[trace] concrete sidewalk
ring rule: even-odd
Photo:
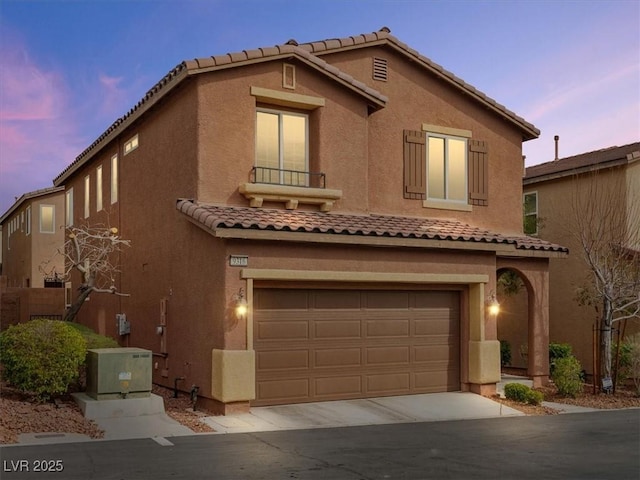
[[[204,421],[214,429],[216,433],[242,433],[264,431],[341,427],[401,423],[492,418],[504,416],[523,416],[522,412],[512,409],[490,399],[468,392],[451,392],[365,399],[300,404],[263,407],[255,407],[248,413],[225,416],[205,417]]]
[[[215,430],[214,434],[339,427],[418,422],[427,422],[521,416],[526,414],[488,398],[468,392],[450,392],[389,397],[263,407],[253,407],[249,413],[202,417],[203,421]],[[97,402],[82,394],[75,394],[77,401],[86,417],[93,420],[105,431],[104,440],[151,438],[162,444],[167,442],[166,438],[197,434],[166,415],[162,398],[156,395],[143,399],[111,400]],[[41,444],[85,441],[91,439],[84,435],[56,433],[33,433],[19,435],[19,444]],[[593,409],[543,402],[547,406],[557,409],[562,413],[573,413],[595,411]],[[504,375],[496,391],[503,396],[505,384],[515,382],[531,385],[531,381],[522,377]]]

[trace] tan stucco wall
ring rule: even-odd
[[[587,283],[589,271],[584,260],[582,248],[573,235],[576,230],[574,216],[574,199],[578,191],[587,191],[593,179],[591,175],[583,175],[579,177],[570,176],[526,186],[524,192],[538,192],[538,213],[540,221],[538,237],[568,247],[571,254],[565,259],[551,259],[549,270],[550,285],[549,290],[550,319],[549,336],[550,342],[571,344],[575,355],[589,375],[593,372],[593,327],[598,318],[598,312],[591,306],[580,306],[576,300],[577,289]],[[618,200],[623,208],[627,201],[627,185],[624,168],[613,170],[602,170],[597,175],[598,189],[605,192],[609,187],[620,194]],[[640,322],[630,321],[627,328],[627,333],[638,330]]]

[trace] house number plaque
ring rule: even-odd
[[[244,255],[231,255],[229,259],[229,265],[232,266],[240,267],[244,267],[248,266],[248,256]]]

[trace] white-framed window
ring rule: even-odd
[[[127,141],[125,142],[124,147],[124,155],[126,155],[138,148],[139,144],[138,134],[136,134]]]
[[[26,235],[30,235],[31,233],[31,207],[30,205],[26,207],[25,214],[25,229]]]
[[[258,109],[256,116],[256,181],[263,183],[275,183],[289,185],[309,185],[308,164],[308,115],[267,109]]]
[[[427,139],[427,199],[468,204],[468,199],[467,146],[467,138],[446,135],[428,134]]]
[[[118,199],[118,155],[114,154],[111,158],[111,183],[110,187],[111,193],[110,198],[111,196],[111,204],[117,203]]]
[[[87,175],[84,180],[84,218],[88,218],[90,215],[90,177],[91,176]]]
[[[40,233],[55,233],[55,207],[52,205],[40,204]]]
[[[74,201],[73,188],[66,191],[65,196],[65,218],[67,226],[73,226],[74,222]]]
[[[523,230],[526,235],[538,235],[538,199],[537,192],[528,192],[523,194],[523,211],[524,215],[523,222]]]
[[[102,183],[103,179],[102,174],[102,166],[98,166],[96,170],[96,211],[101,211],[103,207],[103,190]]]

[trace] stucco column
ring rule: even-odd
[[[484,395],[493,395],[496,390],[496,383],[500,381],[500,345],[498,340],[487,340],[486,336],[485,299],[485,285],[482,283],[470,284],[469,291],[469,385],[471,391]]]
[[[549,294],[548,271],[540,271],[533,274],[529,274],[528,277],[531,283],[531,287],[528,292],[529,298],[529,324],[528,347],[528,375],[532,378],[534,387],[542,386],[547,384],[549,379],[549,361],[548,352],[549,330]]]

